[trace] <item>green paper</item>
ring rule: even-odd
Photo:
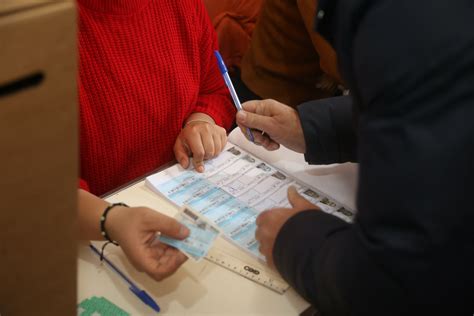
[[[110,301],[103,297],[98,297],[94,296],[84,300],[78,304],[78,316],[130,316],[130,314],[126,312]]]

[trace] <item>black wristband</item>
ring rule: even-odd
[[[105,224],[108,212],[113,208],[116,206],[123,206],[127,207],[129,206],[124,203],[114,203],[106,207],[100,219],[100,228],[101,234],[107,241],[116,245],[118,245],[118,243],[110,238],[105,228]]]

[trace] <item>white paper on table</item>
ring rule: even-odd
[[[237,128],[230,135],[225,149],[217,158],[205,162],[205,172],[200,174],[192,170],[184,170],[178,164],[146,178],[147,186],[179,206],[189,205],[215,223],[229,240],[257,258],[264,260],[258,250],[259,245],[255,238],[256,218],[263,210],[275,207],[289,207],[286,192],[291,184],[306,198],[326,212],[350,221],[350,210],[354,210],[354,196],[356,165],[350,164],[323,166],[309,166],[304,160],[303,155],[291,151],[283,147],[276,151],[270,152],[247,141]]]

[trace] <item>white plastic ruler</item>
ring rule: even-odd
[[[205,258],[210,261],[246,278],[281,294],[285,293],[290,287],[278,274],[263,263],[261,263],[256,259],[245,260],[246,255],[240,251],[235,252],[235,249],[230,250],[227,246],[222,247],[223,243],[217,242],[215,246],[210,250]],[[229,245],[231,247],[235,246]]]

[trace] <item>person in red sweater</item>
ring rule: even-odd
[[[191,155],[194,167],[199,173],[204,171],[203,160],[214,157],[222,151],[226,142],[226,131],[233,123],[235,111],[223,80],[219,72],[213,52],[217,47],[216,36],[204,6],[200,1],[186,0],[177,1],[129,0],[78,0],[79,18],[79,32],[78,36],[79,58],[80,144],[81,175],[79,194],[79,216],[80,238],[90,240],[104,239],[99,223],[104,211],[110,204],[97,197],[151,171],[175,158],[185,168],[189,167]],[[175,220],[153,210],[143,207],[114,206],[108,214],[104,227],[109,238],[118,242],[134,266],[158,280],[171,274],[185,261],[186,257],[175,249],[154,241],[157,232],[181,239],[187,236],[188,230]]]

